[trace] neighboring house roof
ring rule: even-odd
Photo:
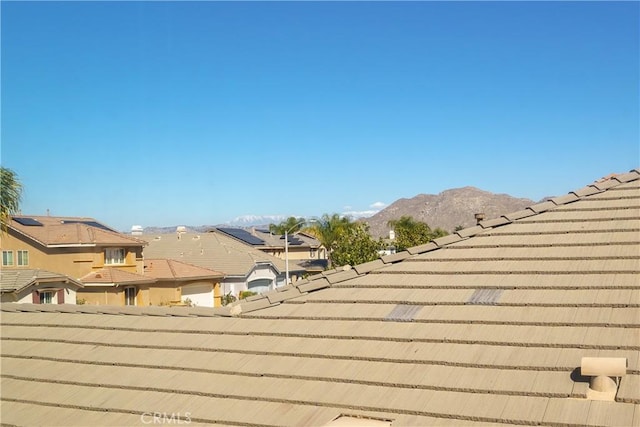
[[[344,416],[394,425],[566,425],[640,426],[640,170],[635,170],[513,213],[487,221],[423,245],[364,264],[331,271],[221,309],[59,306],[43,307],[27,304],[2,304],[2,416],[6,424],[143,425],[154,412],[192,422],[233,425],[324,425]],[[581,369],[582,357],[627,358],[628,365],[616,389],[615,401],[592,400],[587,372]]]
[[[106,267],[93,271],[78,279],[87,286],[111,286],[130,285],[154,283],[156,278],[144,276],[139,274],[126,271],[113,267]]]
[[[24,268],[15,269],[4,267],[0,273],[0,292],[20,292],[31,286],[47,283],[64,283],[76,289],[83,287],[83,284],[63,274],[48,271],[40,269],[22,269]]]
[[[169,259],[154,259],[144,259],[144,275],[158,279],[171,280],[186,280],[209,279],[220,279],[224,277],[223,273],[183,262]]]
[[[7,227],[45,247],[107,246],[139,246],[144,245],[144,241],[132,237],[118,232],[92,218],[78,217],[27,216],[13,216],[9,223]]]
[[[218,227],[215,230],[243,243],[250,246],[261,249],[280,249],[284,250],[285,244],[284,239],[284,235],[275,235],[268,231],[270,230],[252,228],[252,229],[225,227]],[[321,246],[320,242],[312,236],[300,232],[293,234],[288,234],[287,238],[290,251],[298,248],[317,248]]]
[[[190,233],[170,234],[153,236],[145,235],[139,237],[148,241],[148,245],[144,250],[144,258],[154,258],[174,259],[198,266],[208,268],[222,272],[227,276],[239,276],[244,277],[252,271],[256,264],[265,263],[271,264],[280,272],[285,272],[285,262],[258,249],[252,248],[222,233],[214,232],[200,234]]]

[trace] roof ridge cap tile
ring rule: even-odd
[[[502,215],[506,218],[511,221],[513,221],[524,218],[532,216],[538,214],[533,210],[528,207],[522,210]]]
[[[440,247],[441,247],[454,243],[458,242],[465,239],[465,238],[456,233],[452,233],[454,234],[447,235],[433,240],[431,241]]]
[[[383,256],[379,259],[381,259],[383,263],[388,264],[392,263],[399,262],[412,256],[412,254],[407,250],[403,250],[405,251],[398,252],[391,254]]]
[[[626,173],[620,174],[613,177],[611,178],[620,182],[621,183],[625,183],[640,179],[640,168],[635,168]]]

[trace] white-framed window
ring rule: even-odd
[[[42,291],[38,294],[40,294],[40,304],[53,304],[54,299],[55,295],[55,292],[51,291]]]
[[[2,253],[2,265],[5,266],[13,266],[14,264],[14,256],[13,251],[9,250],[3,250]]]
[[[29,255],[27,250],[18,250],[17,253],[17,265],[20,266],[28,266],[29,264]]]
[[[125,248],[107,248],[105,251],[105,264],[125,264]]]
[[[125,289],[124,287],[125,301],[125,305],[131,306],[135,306],[136,304],[136,288],[134,287],[126,287]]]

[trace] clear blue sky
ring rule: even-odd
[[[124,231],[133,225],[156,226],[219,224],[243,215],[316,215],[370,210],[401,198],[470,185],[489,191],[537,200],[576,189],[612,172],[626,172],[640,165],[639,98],[639,2],[12,2],[2,1],[2,137],[1,164],[17,172],[25,188],[21,211],[26,214],[90,216]]]

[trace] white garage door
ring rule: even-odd
[[[201,307],[213,307],[213,286],[210,284],[197,284],[195,285],[190,285],[182,287],[182,301],[184,301],[188,298],[193,305]]]

